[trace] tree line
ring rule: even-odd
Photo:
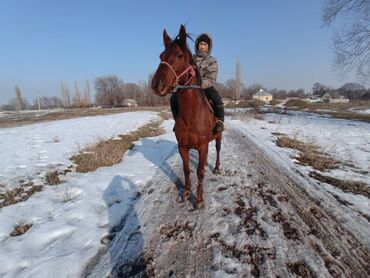
[[[126,83],[116,75],[106,75],[95,78],[94,82],[95,97],[92,102],[91,97],[89,81],[85,80],[82,92],[75,80],[72,92],[65,82],[61,82],[60,89],[60,97],[55,96],[51,97],[42,96],[35,99],[32,104],[22,97],[20,88],[15,85],[15,98],[11,99],[7,104],[1,106],[1,110],[6,111],[12,111],[65,108],[85,108],[93,106],[110,107],[120,107],[125,106],[125,100],[133,100],[138,106],[159,106],[168,105],[169,101],[169,96],[165,97],[158,97],[152,93],[150,86],[152,75],[149,75],[147,82],[131,83]],[[358,83],[347,83],[337,89],[317,82],[313,84],[312,90],[308,93],[303,89],[292,90],[278,89],[268,89],[262,84],[256,83],[246,87],[237,79],[228,79],[225,83],[216,83],[215,87],[223,98],[238,99],[248,100],[261,89],[273,95],[275,99],[284,99],[287,97],[293,97],[304,98],[310,95],[322,96],[327,93],[332,97],[343,97],[351,99],[355,99],[370,100],[370,88],[366,88],[362,85]]]

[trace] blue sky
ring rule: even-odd
[[[218,81],[222,82],[235,77],[235,65],[237,57],[240,58],[242,81],[247,86],[260,82],[268,88],[311,90],[313,82],[319,82],[336,87],[343,84],[346,80],[339,80],[332,68],[333,52],[331,48],[332,29],[322,28],[321,17],[323,0],[283,0],[197,1],[193,0],[179,1],[170,0],[100,1],[57,0],[53,1],[39,0],[0,0],[0,104],[5,103],[14,96],[14,85],[21,87],[22,95],[32,102],[38,93],[43,96],[60,96],[60,82],[65,81],[72,91],[75,79],[82,90],[85,78],[89,81],[92,88],[95,77],[114,73],[127,82],[137,82],[147,80],[149,74],[155,71],[159,61],[159,54],[163,49],[162,34],[164,27],[172,37],[177,35],[181,23],[186,25],[187,31],[195,36],[201,32],[208,32],[213,36],[214,42],[213,55],[217,58],[219,65]]]

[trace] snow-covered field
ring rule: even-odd
[[[135,202],[143,187],[152,180],[160,164],[169,157],[174,148],[176,141],[172,131],[173,121],[163,121],[166,133],[157,137],[142,139],[125,156],[122,162],[111,167],[104,167],[86,174],[72,172],[67,174],[65,183],[55,186],[46,186],[44,191],[35,194],[28,200],[0,209],[0,260],[2,264],[0,271],[0,277],[79,277],[88,261],[95,255],[102,246],[101,239],[107,235],[109,228],[117,225],[125,213]],[[120,114],[65,120],[0,129],[0,183],[10,186],[21,179],[28,179],[40,184],[47,170],[57,167],[65,168],[72,164],[69,157],[87,144],[121,134],[128,133],[152,120],[158,119],[158,114],[151,112],[133,112]],[[294,151],[277,147],[275,143],[276,137],[272,132],[298,136],[301,141],[313,140],[329,153],[343,161],[351,162],[356,168],[344,167],[324,174],[340,178],[364,181],[370,186],[370,124],[361,122],[326,118],[304,113],[289,115],[265,114],[265,120],[250,119],[246,121],[235,119],[228,119],[226,124],[231,124],[243,132],[280,163],[284,162],[292,164]],[[327,184],[327,189],[335,192],[370,218],[370,201],[366,197],[343,192]],[[30,230],[18,237],[10,237],[14,224],[22,219],[33,224]],[[311,168],[294,164],[302,171],[308,173]]]
[[[291,137],[307,143],[314,143],[322,148],[322,150],[345,164],[352,164],[354,167],[342,165],[337,169],[326,172],[323,174],[343,180],[348,180],[364,182],[370,186],[370,124],[365,122],[338,119],[327,117],[321,117],[312,113],[300,112],[290,112],[289,115],[281,115],[272,113],[264,115],[264,120],[249,119],[246,124],[245,121],[236,122],[243,131],[256,143],[267,152],[276,161],[281,163],[282,159],[289,158],[287,161],[294,162],[297,155],[297,151],[285,148],[281,148],[276,145],[277,136],[273,134],[285,134]],[[370,203],[368,198],[362,196],[344,193],[340,190],[328,184],[326,189],[334,191],[343,199],[356,206],[367,215],[370,215]],[[296,168],[298,168],[307,175],[314,169],[309,166],[302,166],[294,163]],[[277,152],[280,157],[273,157]]]
[[[151,112],[132,112],[116,115],[87,117],[48,122],[44,123],[27,125],[18,127],[0,129],[0,149],[1,157],[0,166],[1,170],[0,175],[0,184],[4,184],[13,187],[17,185],[19,180],[31,181],[38,183],[40,178],[43,178],[48,170],[59,168],[64,169],[71,165],[70,156],[78,152],[79,148],[95,142],[101,139],[106,139],[121,134],[127,134],[148,122],[148,121],[157,117],[155,113]]]
[[[370,109],[364,109],[360,108],[360,109],[353,108],[348,110],[351,110],[349,111],[355,112],[361,114],[370,114]]]

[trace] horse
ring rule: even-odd
[[[164,50],[160,55],[160,63],[152,79],[151,88],[156,95],[163,97],[170,93],[177,93],[179,113],[175,125],[175,134],[178,144],[178,149],[183,162],[183,170],[185,178],[184,190],[180,202],[189,200],[191,189],[189,154],[190,149],[194,149],[198,151],[199,157],[197,172],[198,184],[195,208],[204,208],[203,189],[203,181],[205,174],[205,165],[207,164],[208,148],[209,142],[216,140],[216,150],[217,154],[215,166],[213,173],[217,175],[220,173],[220,152],[221,148],[222,132],[215,133],[213,130],[215,125],[216,119],[212,112],[211,107],[201,87],[201,79],[196,65],[186,40],[188,36],[185,27],[181,25],[178,36],[172,41],[164,28],[163,34]]]

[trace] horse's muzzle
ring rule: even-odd
[[[164,96],[168,94],[169,88],[169,86],[166,86],[161,79],[153,78],[152,81],[151,87],[153,91],[155,91],[156,94],[160,96]]]

